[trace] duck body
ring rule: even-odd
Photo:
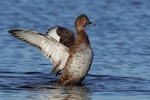
[[[91,23],[88,18],[85,14],[81,14],[76,20],[75,23],[75,27],[77,32],[77,36],[76,37],[74,36],[72,31],[66,28],[60,27],[54,27],[49,30],[46,35],[41,34],[35,31],[27,30],[9,30],[9,31],[13,36],[26,42],[36,47],[41,50],[44,55],[48,58],[49,58],[53,65],[54,65],[54,70],[53,68],[52,73],[56,74],[60,71],[63,70],[61,75],[57,82],[59,84],[67,85],[70,84],[80,84],[83,80],[89,71],[93,56],[92,50],[90,44],[88,37],[85,31],[85,26],[91,24]]]
[[[82,44],[80,44],[79,47],[78,47],[74,50],[72,51],[70,56],[69,57],[65,68],[64,69],[63,73],[61,75],[59,81],[58,79],[58,83],[65,84],[63,85],[70,84],[80,84],[85,77],[90,67],[91,62],[92,60],[92,56],[93,56],[91,48],[89,46]]]

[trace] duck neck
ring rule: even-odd
[[[84,29],[80,30],[77,30],[77,33],[76,44],[84,44],[82,43],[89,45],[89,40],[87,35],[85,31],[84,30]]]

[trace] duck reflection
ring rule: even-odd
[[[60,86],[45,86],[41,87],[40,92],[39,94],[38,92],[38,96],[32,97],[34,98],[42,100],[90,100],[89,93],[89,91],[87,87],[83,86],[62,86],[58,85]]]

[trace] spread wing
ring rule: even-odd
[[[74,33],[70,30],[66,28],[62,27],[54,26],[56,27],[52,27],[51,30],[50,28],[46,35],[52,37],[58,41],[62,44],[69,48],[70,50],[74,47],[75,43],[75,38]]]
[[[44,55],[45,56],[50,59],[51,62],[54,66],[54,70],[53,68],[52,73],[56,73],[55,74],[64,68],[69,55],[69,49],[65,46],[63,45],[53,38],[47,35],[44,35],[39,33],[35,31],[27,30],[9,30],[9,33],[15,37],[38,48],[39,48]]]

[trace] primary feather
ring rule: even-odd
[[[68,59],[69,53],[69,49],[67,47],[60,43],[56,40],[48,35],[44,35],[39,33],[35,31],[27,30],[9,30],[10,34],[17,38],[22,40],[40,49],[41,51],[44,55],[45,56],[49,59],[54,66],[54,70],[53,68],[52,73],[56,73],[63,69],[65,67],[67,59]]]

